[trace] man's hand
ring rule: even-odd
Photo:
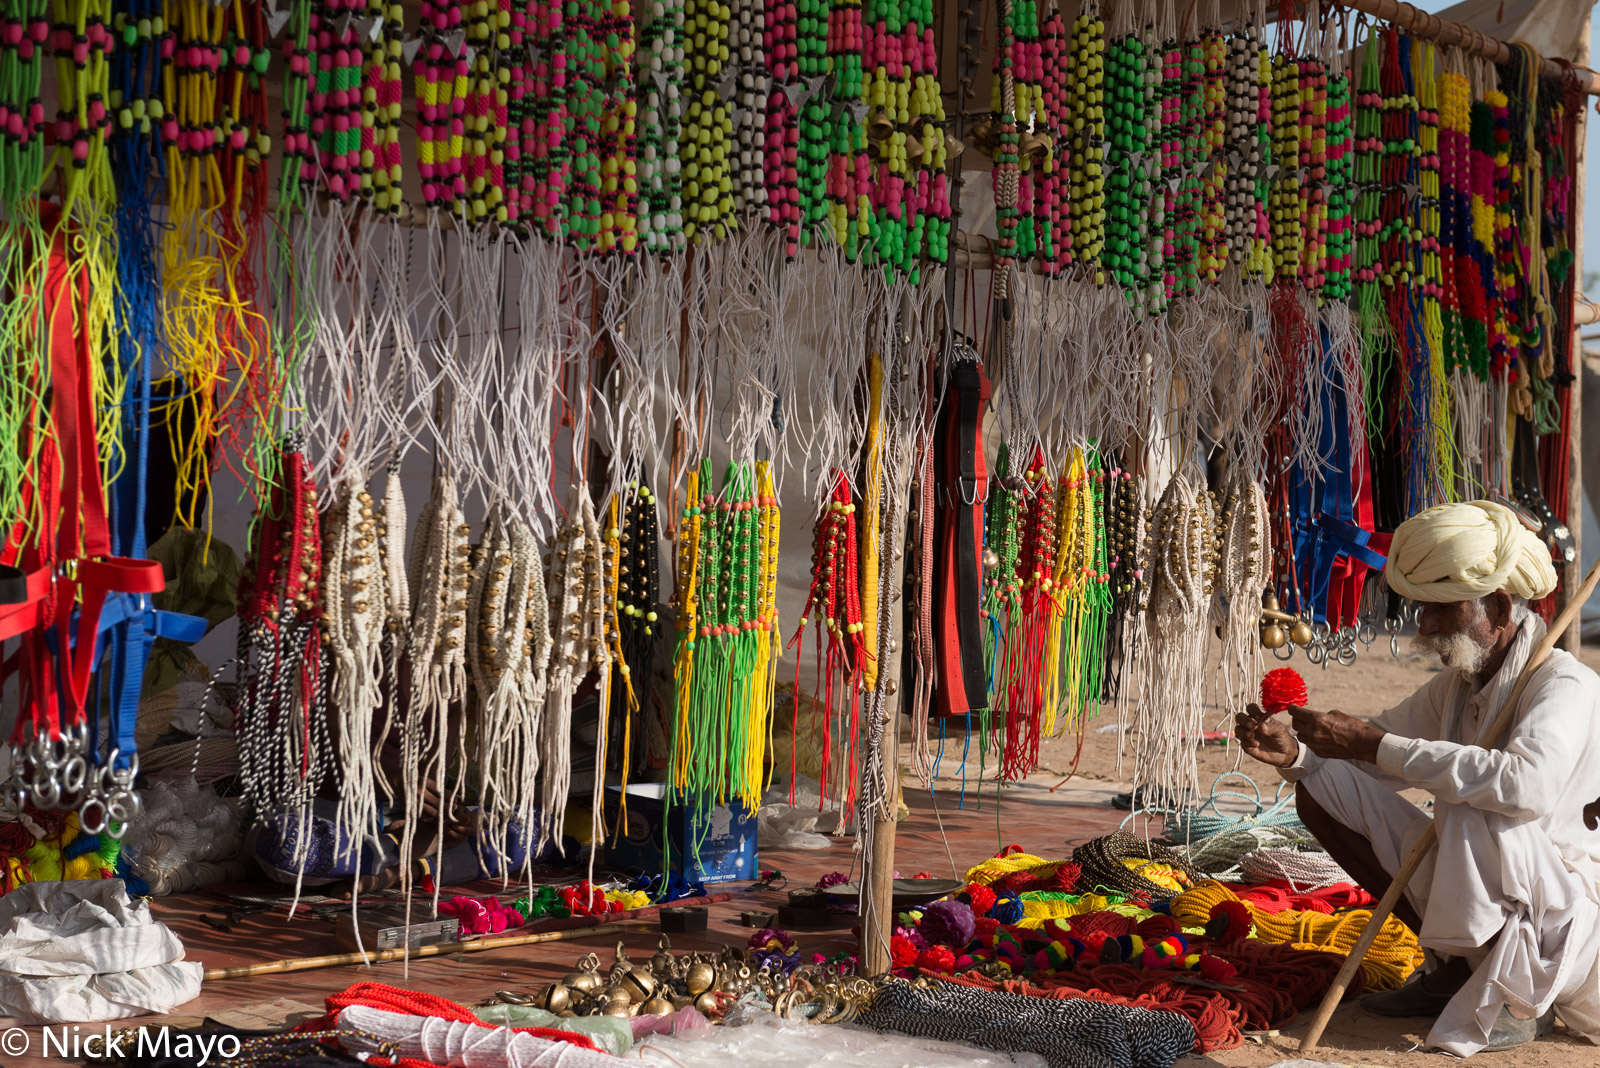
[[[1600,798],[1584,807],[1583,813],[1586,826],[1591,830],[1600,830]]]
[[[1291,766],[1299,753],[1299,743],[1285,726],[1272,718],[1255,704],[1249,704],[1247,713],[1236,715],[1235,736],[1246,754],[1259,761],[1280,768]]]
[[[1376,763],[1379,746],[1385,732],[1364,721],[1335,710],[1324,713],[1293,706],[1290,712],[1296,736],[1317,756],[1327,759],[1363,760]]]

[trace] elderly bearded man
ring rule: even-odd
[[[1505,747],[1491,751],[1475,745],[1495,718],[1546,627],[1526,606],[1555,588],[1549,550],[1503,505],[1484,501],[1430,508],[1399,526],[1384,573],[1391,588],[1422,606],[1416,646],[1439,657],[1446,669],[1394,708],[1366,722],[1335,711],[1292,710],[1293,730],[1255,709],[1237,718],[1236,735],[1245,751],[1295,783],[1299,814],[1334,859],[1371,892],[1382,893],[1430,818],[1395,791],[1414,788],[1432,792],[1439,845],[1422,865],[1396,911],[1417,933],[1435,968],[1403,989],[1369,996],[1362,1004],[1384,1016],[1437,1017],[1428,1044],[1462,1056],[1521,1045],[1548,1031],[1556,1009],[1571,1032],[1600,1042],[1600,837],[1583,826],[1583,806],[1600,795],[1600,678],[1567,653],[1557,650],[1532,674]]]

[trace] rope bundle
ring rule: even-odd
[[[1087,887],[1104,887],[1132,894],[1141,894],[1152,900],[1168,900],[1202,878],[1178,852],[1162,845],[1141,840],[1129,832],[1120,830],[1109,835],[1094,839],[1075,848],[1072,860],[1082,866],[1080,885]]]
[[[1373,913],[1366,909],[1349,910],[1335,917],[1312,911],[1265,912],[1243,901],[1250,910],[1258,941],[1348,955]],[[1401,921],[1392,915],[1385,918],[1381,931],[1362,961],[1369,989],[1377,991],[1398,988],[1424,960],[1416,935]],[[1171,915],[1186,927],[1205,927],[1217,905],[1227,901],[1240,902],[1238,896],[1218,882],[1206,881],[1172,900]]]

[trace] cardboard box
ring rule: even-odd
[[[669,809],[665,803],[667,787],[663,784],[634,784],[627,787],[626,826],[618,828],[622,795],[619,787],[607,786],[605,804],[605,860],[609,866],[631,872],[655,875],[666,871],[669,852],[672,871],[682,874],[686,879],[707,884],[754,880],[757,875],[757,820],[736,798],[723,805],[708,805],[696,798],[676,794]]]

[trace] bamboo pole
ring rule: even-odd
[[[1487,58],[1498,65],[1509,62],[1513,53],[1512,47],[1503,41],[1457,22],[1445,20],[1400,0],[1346,0],[1345,6],[1394,25],[1415,37],[1431,40],[1446,46],[1456,46],[1469,53]],[[1600,95],[1600,74],[1589,68],[1541,56],[1540,74],[1544,76],[1572,76],[1587,95]]]
[[[1436,842],[1437,824],[1432,820],[1407,856],[1371,915],[1320,1004],[1298,1051],[1304,1054],[1315,1050],[1331,1016],[1341,1001],[1355,972],[1423,860]],[[1567,605],[1553,622],[1540,642],[1531,653],[1511,692],[1484,736],[1486,749],[1500,744],[1515,720],[1518,703],[1537,669],[1555,647],[1562,633],[1576,620],[1581,608],[1600,580],[1600,562],[1597,562]]]
[[[1568,473],[1566,525],[1573,535],[1574,558],[1561,567],[1563,598],[1557,602],[1557,610],[1565,608],[1582,573],[1583,521],[1583,431],[1582,346],[1577,334],[1579,326],[1592,321],[1600,308],[1583,297],[1584,230],[1587,106],[1580,106],[1576,117],[1574,139],[1574,159],[1569,162],[1569,172],[1573,177],[1573,196],[1569,221],[1571,232],[1573,321],[1566,343],[1570,346],[1571,367],[1576,379],[1569,388],[1569,408]],[[1592,47],[1592,20],[1585,20],[1575,57],[1587,63]],[[1576,656],[1581,648],[1581,627],[1571,627],[1562,646]],[[1589,317],[1580,322],[1580,313]]]
[[[490,939],[484,939],[378,951],[365,954],[355,952],[279,960],[254,964],[206,969],[202,975],[205,981],[294,972],[341,966],[380,963],[406,958],[410,959],[513,947],[538,943],[571,940],[582,937],[611,935],[625,930],[624,925],[611,924]]]

